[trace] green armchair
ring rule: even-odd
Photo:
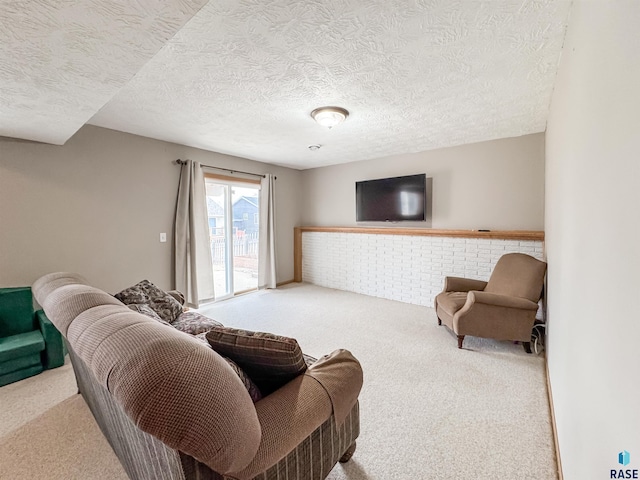
[[[64,364],[65,349],[61,335],[52,323],[48,319],[42,310],[34,312],[32,293],[30,287],[0,288],[0,387],[37,374],[44,370],[58,367]]]

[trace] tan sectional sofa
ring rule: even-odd
[[[41,278],[32,285],[35,298],[66,339],[80,391],[130,478],[155,480],[164,479],[324,479],[339,459],[347,460],[353,452],[359,432],[359,412],[357,399],[362,383],[362,370],[357,360],[347,350],[338,350],[318,360],[303,373],[254,404],[237,374],[221,356],[193,337],[131,310],[111,295],[89,285],[77,274],[53,273]]]

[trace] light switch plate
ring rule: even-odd
[[[166,233],[160,233],[160,242],[163,243],[167,241],[167,238]]]

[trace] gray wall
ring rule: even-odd
[[[277,174],[277,278],[279,282],[293,279],[293,227],[300,223],[300,171],[289,169],[90,126],[85,126],[62,147],[0,138],[0,287],[29,285],[42,274],[60,270],[80,272],[95,286],[114,292],[145,278],[164,288],[172,288],[172,230],[179,173],[179,167],[171,162],[178,158],[189,158],[202,163],[260,173]],[[167,232],[168,243],[159,243],[159,232]]]
[[[465,229],[519,229],[542,230],[544,223],[544,133],[504,139],[418,153],[306,170],[302,172],[303,190],[303,224],[310,226],[389,226],[385,223],[355,223],[355,181],[421,173],[433,178],[432,222],[403,222],[396,226]]]
[[[640,290],[640,234],[638,210],[640,203],[640,95],[637,90],[640,85],[640,3],[636,1],[576,1],[573,6],[552,101],[546,140],[546,245],[548,261],[548,363],[563,470],[565,480],[607,478],[611,469],[640,469],[640,387],[638,382],[640,323],[637,301]],[[617,463],[617,454],[623,450],[631,452],[631,463],[625,467]]]

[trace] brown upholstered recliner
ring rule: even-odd
[[[435,306],[439,326],[443,323],[458,336],[458,348],[462,348],[465,335],[522,342],[526,352],[530,353],[530,344],[532,331],[542,291],[547,264],[526,254],[512,253],[500,257],[488,282],[456,277],[446,277],[444,289],[435,299]]]
[[[295,478],[299,480],[318,480],[326,477],[338,461],[347,461],[352,455],[359,432],[359,410],[357,398],[362,384],[362,371],[359,363],[347,350],[337,350],[313,363],[308,369],[254,404],[238,375],[220,355],[189,335],[130,309],[114,297],[85,283],[77,274],[58,273],[46,275],[34,283],[33,290],[37,300],[66,339],[79,388],[99,426],[131,479],[142,480],[265,480],[279,478]]]

